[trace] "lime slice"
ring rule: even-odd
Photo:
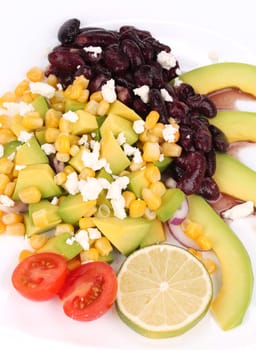
[[[194,326],[206,313],[211,303],[213,291],[211,278],[203,264],[193,255],[185,249],[169,244],[160,244],[146,247],[133,253],[125,260],[118,273],[118,290],[116,302],[117,310],[122,320],[135,331],[145,336],[153,338],[162,338],[180,335]]]

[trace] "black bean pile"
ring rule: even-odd
[[[149,31],[139,29],[132,26],[122,26],[118,31],[95,27],[80,27],[79,19],[70,19],[61,26],[58,33],[59,44],[48,55],[49,65],[46,74],[55,74],[65,89],[77,76],[83,75],[90,80],[89,89],[91,93],[99,90],[109,79],[114,79],[117,98],[125,104],[133,109],[143,118],[152,110],[158,111],[160,115],[160,121],[167,124],[170,117],[174,118],[180,126],[180,144],[183,149],[181,156],[175,159],[165,172],[177,181],[177,186],[187,194],[198,193],[208,200],[215,200],[219,195],[219,190],[212,177],[215,171],[216,164],[215,151],[225,152],[228,146],[225,136],[220,130],[213,126],[209,125],[208,119],[216,115],[216,108],[212,101],[205,95],[195,93],[192,87],[186,84],[171,85],[170,81],[177,77],[179,72],[179,63],[177,62],[169,69],[163,68],[156,58],[161,51],[171,52],[171,48],[155,39]],[[146,84],[149,88],[148,103],[143,102],[140,96],[135,95],[134,90]],[[166,101],[161,94],[161,89],[166,89],[172,100]],[[100,49],[97,53],[90,50],[91,47]]]

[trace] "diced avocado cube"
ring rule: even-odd
[[[48,164],[49,162],[48,158],[41,148],[36,138],[33,136],[25,143],[19,147],[16,153],[15,159],[15,163],[20,165],[41,164]]]

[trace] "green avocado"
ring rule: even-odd
[[[111,104],[109,111],[109,113],[112,113],[118,115],[131,121],[140,120],[141,118],[135,111],[124,104],[121,101],[117,100]]]
[[[93,217],[93,221],[97,228],[101,231],[103,235],[107,237],[120,253],[127,256],[137,248],[138,248],[150,229],[151,224],[149,220],[142,218],[135,218],[127,217],[123,219],[119,219],[115,217],[101,218]]]
[[[156,212],[158,218],[161,222],[165,222],[174,215],[177,210],[181,205],[185,198],[185,196],[184,192],[177,188],[171,188],[166,190],[166,191],[162,197],[162,203],[158,210]]]
[[[200,67],[187,72],[178,77],[185,83],[192,85],[196,92],[202,94],[207,94],[211,92],[230,87],[235,87],[245,92],[256,96],[256,86],[255,82],[256,78],[256,66],[251,64],[232,62],[223,62]]]
[[[222,330],[228,330],[238,325],[242,322],[251,300],[253,285],[253,273],[250,259],[246,250],[241,242],[235,234],[230,228],[201,196],[194,195],[188,196],[189,208],[188,218],[197,223],[202,225],[204,234],[211,242],[213,249],[219,260],[221,265],[222,281],[221,288],[212,303],[211,310]]]
[[[85,107],[85,103],[81,103],[75,100],[69,99],[65,99],[65,112],[70,111],[74,111],[74,112],[78,110],[83,110]]]
[[[240,199],[244,201],[253,201],[256,207],[256,172],[249,168],[233,157],[227,154],[221,153],[216,153],[216,170],[213,176],[213,178],[216,182],[219,188],[220,192],[225,193],[236,198]]]
[[[76,241],[74,241],[70,244],[66,243],[70,241],[72,238],[72,234],[68,233],[62,233],[62,234],[55,236],[51,237],[46,243],[43,247],[37,250],[37,253],[49,252],[59,254],[63,256],[68,260],[72,259],[80,253],[83,249],[81,245]]]
[[[143,188],[145,188],[149,187],[149,182],[145,176],[145,170],[138,170],[133,172],[132,172],[127,175],[129,179],[129,183],[127,187],[127,189],[131,191],[135,194],[136,198],[142,198],[142,197],[141,193]]]
[[[41,96],[37,96],[35,100],[32,103],[33,108],[34,106],[35,111],[37,111],[40,115],[40,116],[43,120],[45,117],[45,115],[49,108],[48,102],[47,102],[46,98],[40,95]]]
[[[12,198],[15,200],[19,200],[19,191],[27,187],[34,186],[38,188],[41,193],[42,198],[50,198],[56,196],[60,196],[62,193],[62,189],[54,183],[54,177],[55,174],[51,167],[47,164],[33,164],[31,165],[27,165],[24,169],[20,170],[17,179],[14,191]]]
[[[6,157],[10,156],[12,154],[17,152],[18,147],[22,145],[23,144],[19,141],[17,140],[13,140],[4,145],[4,152],[3,156]]]
[[[160,220],[156,219],[155,219],[151,221],[150,222],[151,226],[148,232],[140,244],[140,248],[155,244],[158,244],[165,241],[166,240],[166,236],[165,232],[164,225]]]
[[[78,119],[75,123],[71,123],[72,129],[72,133],[75,135],[81,135],[89,133],[96,130],[98,127],[96,116],[86,111],[82,110],[77,110],[76,113],[78,117]]]
[[[223,110],[218,112],[216,116],[208,119],[211,124],[217,127],[222,130],[226,137],[229,143],[240,141],[247,141],[256,142],[256,113],[252,112],[236,111]]]
[[[48,164],[49,162],[48,158],[41,148],[37,140],[33,135],[29,140],[18,148],[16,154],[15,159],[15,163],[19,165],[42,164]]]
[[[102,136],[103,136],[106,131],[112,131],[114,136],[116,137],[121,133],[123,133],[125,137],[127,143],[131,145],[135,143],[138,139],[138,135],[133,129],[133,122],[117,115],[112,113],[109,113],[100,128],[100,132]]]

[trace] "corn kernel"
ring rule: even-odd
[[[94,246],[97,250],[101,256],[106,256],[110,254],[110,253],[113,249],[109,241],[106,237],[101,237],[95,241]]]
[[[90,95],[90,100],[93,100],[97,102],[101,102],[103,100],[103,96],[101,91],[99,90],[100,91],[96,91]]]
[[[86,103],[88,100],[90,95],[90,91],[88,89],[84,89],[77,100],[78,102],[82,103]]]
[[[180,145],[173,143],[167,142],[163,142],[161,145],[163,155],[169,157],[178,157],[180,156],[182,151],[182,147]]]
[[[209,274],[210,274],[214,273],[217,269],[217,265],[216,264],[213,260],[209,259],[203,259],[202,261],[206,268]]]
[[[156,165],[152,164],[147,164],[146,167],[144,174],[144,175],[149,182],[152,183],[158,181],[160,181],[161,178],[161,174],[159,169]]]
[[[52,86],[55,87],[56,87],[58,83],[58,79],[54,74],[50,74],[47,78],[47,83]]]
[[[61,113],[52,108],[48,110],[45,115],[45,126],[48,128],[58,128],[59,126],[59,122],[61,117]]]
[[[89,177],[95,177],[96,173],[95,172],[92,168],[87,167],[83,168],[83,169],[78,176],[79,179],[81,180],[81,179],[85,180]]]
[[[15,95],[18,97],[24,96],[23,95],[29,88],[29,81],[25,79],[22,81],[16,86],[15,91]]]
[[[66,224],[58,224],[55,229],[54,235],[56,236],[59,235],[63,233],[69,233],[74,234],[74,226],[70,224],[64,223]]]
[[[65,162],[64,163],[69,161],[70,160],[70,156],[69,153],[65,153],[57,152],[56,155],[56,159],[61,162]]]
[[[86,229],[91,227],[95,227],[95,225],[92,218],[90,217],[82,217],[81,219],[80,217],[79,224],[79,228],[82,229]]]
[[[33,96],[31,92],[29,91],[25,91],[21,98],[23,102],[28,103],[32,103],[33,101]]]
[[[44,71],[38,67],[32,67],[27,73],[26,75],[28,79],[34,82],[39,82],[43,80],[44,76]]]
[[[30,237],[29,242],[30,246],[34,249],[37,250],[41,248],[45,245],[48,240],[49,239],[47,235],[41,234],[34,234],[34,235]]]
[[[98,116],[102,116],[107,115],[110,107],[110,103],[108,101],[104,100],[100,101],[98,106],[97,109],[96,113]]]
[[[78,145],[74,144],[70,147],[70,154],[72,157],[79,153],[80,149],[80,147]]]
[[[25,249],[23,250],[19,253],[18,261],[20,262],[29,257],[30,256],[31,256],[35,253],[27,249]]]
[[[41,199],[41,193],[39,189],[35,186],[29,186],[19,191],[18,195],[20,199],[23,203],[29,204],[34,203],[38,203]]]
[[[152,183],[149,185],[149,189],[151,190],[157,195],[161,197],[162,197],[165,192],[166,192],[166,188],[163,182],[159,181],[155,181],[157,182]]]
[[[5,189],[7,185],[10,181],[9,177],[5,174],[0,173],[0,194],[3,194]]]
[[[17,100],[17,98],[14,92],[9,91],[7,92],[3,95],[1,96],[0,101],[1,102],[16,102]]]
[[[6,226],[1,220],[0,222],[0,234],[5,232],[6,230]]]
[[[154,162],[158,160],[159,160],[160,154],[160,147],[158,143],[156,143],[146,142],[143,146],[143,154],[142,156],[144,161],[147,162]]]
[[[58,128],[54,128],[50,127],[51,128],[46,128],[45,135],[45,141],[48,143],[53,143],[55,142],[57,138],[60,133],[60,130]]]
[[[152,134],[158,137],[162,137],[163,133],[163,131],[164,127],[165,127],[163,123],[156,123],[156,124],[150,131]]]
[[[183,225],[185,234],[192,239],[196,239],[201,235],[202,235],[203,230],[201,225],[197,223],[193,222],[190,222],[186,223],[186,221]]]
[[[82,251],[80,254],[80,256],[81,262],[92,261],[97,261],[99,258],[99,253],[97,249],[95,248],[90,248],[90,249]]]
[[[132,200],[129,207],[129,213],[130,217],[142,217],[145,213],[146,208],[146,204],[144,200],[136,199],[134,200]]]
[[[206,237],[203,235],[201,235],[196,238],[196,242],[200,248],[204,250],[208,250],[212,249],[212,245],[210,240]]]
[[[10,122],[10,118],[6,115],[0,115],[0,128],[9,128],[11,124]]]
[[[9,196],[7,197],[12,197],[15,187],[15,185],[16,185],[14,181],[10,182],[9,181],[6,185],[5,190],[4,188],[3,194]]]
[[[49,223],[49,222],[46,209],[40,209],[38,210],[33,212],[32,215],[32,219],[33,223],[36,227],[40,227],[42,228],[46,227]]]
[[[23,222],[23,216],[22,214],[14,213],[5,213],[2,217],[2,222],[6,225],[14,224],[16,223]]]
[[[69,120],[62,118],[60,118],[59,123],[59,128],[62,133],[67,133],[67,134],[72,132],[72,124]]]
[[[67,267],[69,271],[71,271],[80,266],[81,265],[81,261],[79,257],[76,256],[76,257],[72,259],[67,262]]]
[[[12,170],[13,170],[14,164],[11,160],[6,157],[0,159],[0,173],[7,175],[11,174]]]
[[[67,174],[63,171],[58,173],[57,173],[54,178],[55,185],[56,184],[60,186],[64,184],[66,182],[67,178]]]
[[[11,141],[16,139],[16,136],[14,134],[10,129],[6,128],[1,128],[0,131],[0,144],[3,145],[4,145]]]
[[[24,223],[14,223],[16,224],[11,224],[6,226],[6,233],[12,235],[19,235],[24,236],[25,232],[25,227]]]
[[[26,129],[30,131],[31,130],[33,130],[41,128],[43,125],[43,120],[38,112],[30,112],[25,115],[22,120],[22,126]]]
[[[97,110],[99,103],[93,100],[91,100],[86,104],[85,111],[86,111],[94,115],[97,115]]]
[[[87,89],[87,88],[89,84],[89,80],[87,78],[86,79],[84,75],[79,75],[81,76],[76,77],[73,83],[74,86],[78,86],[82,88],[83,89]]]
[[[146,206],[144,217],[149,220],[153,220],[156,219],[156,212],[151,210],[147,207]]]
[[[202,259],[202,253],[192,248],[188,248],[187,250],[196,257],[200,260]]]
[[[156,126],[157,123],[160,117],[159,113],[156,111],[152,111],[146,116],[145,123],[145,129],[151,129]]]
[[[146,203],[150,210],[156,210],[161,206],[162,200],[161,202],[161,197],[154,193],[151,189],[147,188],[143,188],[142,191],[142,197]]]
[[[129,208],[132,201],[136,199],[136,198],[135,194],[131,191],[124,191],[122,194],[123,198],[124,196],[125,202],[125,208]]]

